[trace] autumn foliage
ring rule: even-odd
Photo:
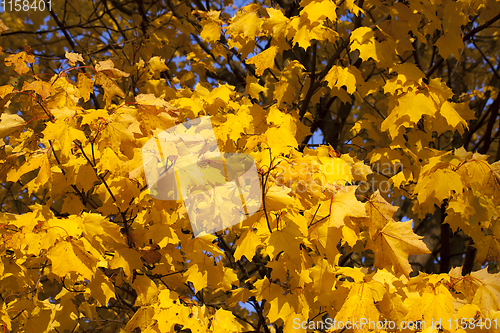
[[[297,332],[328,331],[317,322],[393,322],[397,327],[334,327],[330,331],[500,332],[500,151],[499,147],[500,65],[500,2],[493,0],[430,0],[386,1],[372,0],[232,1],[116,1],[68,0],[41,11],[3,12],[0,22],[0,182],[0,332]],[[151,197],[144,172],[142,146],[160,133],[187,120],[209,115],[221,152],[250,154],[256,162],[262,194],[262,207],[242,223],[212,234],[194,237],[184,202],[160,200]],[[323,144],[312,143],[313,133],[323,133]]]

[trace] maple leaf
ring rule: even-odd
[[[364,323],[367,321],[377,322],[380,316],[380,314],[374,303],[374,297],[371,286],[364,281],[356,283],[354,286],[352,286],[345,302],[335,317],[335,321],[344,323],[351,322]],[[355,332],[366,332],[370,329],[367,324],[362,326],[362,324],[352,330]]]
[[[72,239],[68,241],[61,241],[48,251],[47,256],[52,261],[52,267],[51,271],[59,277],[63,277],[72,272],[76,273],[88,280],[92,280],[98,260],[93,256],[87,252],[81,240]]]
[[[131,249],[125,246],[122,246],[115,249],[114,257],[109,262],[109,267],[112,269],[118,268],[122,268],[126,277],[131,279],[132,273],[135,269],[139,269],[143,264],[141,260],[141,254],[137,251],[135,249]]]
[[[319,1],[312,1],[303,8],[301,12],[301,16],[305,14],[307,15],[308,20],[312,23],[322,20],[327,18],[333,21],[337,18],[336,11],[336,6],[334,2],[330,0],[321,0]]]
[[[49,140],[53,140],[58,143],[62,153],[66,157],[70,157],[71,149],[75,140],[77,140],[82,144],[86,143],[87,139],[84,133],[80,130],[74,128],[62,120],[58,120],[54,122],[49,122],[46,127],[43,131],[44,139]]]
[[[0,292],[4,301],[0,307],[0,323],[6,331],[37,332],[81,330],[123,327],[123,332],[234,332],[258,330],[267,325],[271,331],[295,332],[298,323],[317,324],[325,312],[344,324],[384,318],[391,322],[426,322],[425,333],[439,333],[431,322],[439,319],[445,332],[457,330],[445,325],[456,320],[500,320],[499,274],[468,270],[487,261],[490,271],[500,262],[500,176],[496,138],[498,43],[495,33],[500,7],[496,1],[353,1],[316,0],[256,2],[238,9],[238,2],[224,1],[220,11],[205,1],[154,2],[152,6],[113,1],[97,13],[87,2],[69,3],[58,9],[59,21],[48,18],[47,10],[9,11],[0,25],[5,63],[13,69],[0,86],[0,202]],[[440,215],[454,232],[434,252],[441,262],[428,261],[426,246],[412,230],[410,222],[396,222],[393,217],[397,209],[401,216],[419,215],[420,232],[432,241],[429,216]],[[230,162],[227,154],[249,153],[258,175],[234,184],[231,174],[247,172],[246,161]],[[210,118],[210,129],[184,125],[182,140],[165,134],[165,130],[201,116]],[[148,188],[147,171],[156,168],[158,176],[173,163],[192,164]],[[420,273],[410,278],[409,254],[428,271],[443,271],[460,264],[466,267],[439,274]],[[477,250],[474,266],[469,255],[446,258],[449,254],[469,253],[463,234],[471,238]],[[179,192],[175,200],[154,195],[162,190]],[[104,38],[92,21],[96,15],[107,29]],[[261,190],[255,198],[246,200],[255,184]],[[218,223],[229,228],[208,234]],[[300,332],[322,330],[316,327],[298,328]],[[371,327],[354,327],[354,331],[373,331]],[[246,312],[243,303],[257,308]]]
[[[377,231],[382,229],[390,222],[394,222],[393,217],[394,213],[399,209],[391,205],[382,197],[378,189],[370,198],[370,199],[366,204],[366,212],[369,218],[366,223],[369,227],[370,237],[373,238]]]
[[[121,77],[128,77],[130,74],[124,72],[114,67],[114,63],[111,59],[107,59],[109,60],[99,62],[95,67],[95,69],[98,73],[101,72],[107,76],[113,79],[117,79]]]
[[[4,21],[0,19],[0,34],[5,31],[9,30],[9,28],[5,25]]]
[[[93,82],[89,74],[81,73],[78,74],[78,79],[77,86],[79,90],[80,94],[83,98],[84,102],[88,101],[90,98],[90,94],[93,93]]]
[[[44,81],[38,80],[37,80],[30,83],[24,82],[21,91],[33,90],[36,93],[42,97],[42,99],[46,99],[48,97],[57,90],[53,88],[50,83]]]
[[[224,332],[241,332],[244,327],[240,323],[237,318],[233,315],[231,311],[229,311],[222,309],[218,309],[215,314],[213,320],[213,325],[214,329],[217,328],[217,331]]]
[[[389,131],[390,136],[394,138],[398,135],[401,126],[407,127],[414,126],[421,118],[424,115],[432,116],[436,113],[437,109],[435,102],[430,98],[423,94],[413,92],[412,90],[394,100],[398,104],[391,111],[388,117],[381,123],[381,131]]]
[[[66,52],[64,56],[68,59],[70,66],[76,66],[74,65],[78,62],[85,63],[85,62],[81,54],[72,52]]]
[[[247,60],[246,61],[247,64],[254,64],[256,67],[256,75],[261,76],[267,68],[274,68],[274,62],[276,55],[278,51],[278,46],[272,46],[262,52]]]
[[[234,253],[234,258],[239,261],[244,255],[248,259],[253,258],[257,249],[258,248],[263,246],[263,244],[255,231],[250,229],[246,232],[245,237],[241,237],[236,245],[238,245]]]
[[[221,27],[220,23],[216,21],[206,20],[207,21],[203,24],[203,28],[200,34],[201,38],[211,43],[215,43],[216,42],[220,39]]]
[[[357,186],[346,186],[335,193],[331,200],[324,203],[320,209],[323,213],[330,214],[329,222],[329,226],[338,228],[345,225],[344,218],[348,216],[357,217],[366,217],[365,204],[357,200],[355,193]]]
[[[260,6],[256,4],[251,4],[242,8],[232,20],[231,24],[227,27],[227,32],[232,35],[236,34],[240,34],[251,39],[255,39],[259,31],[262,24],[262,19],[258,17],[257,12],[260,8]]]
[[[436,287],[430,288],[426,288],[420,297],[416,300],[412,307],[413,311],[409,312],[405,319],[407,322],[424,320],[426,327],[432,327],[432,323],[439,321],[444,329],[453,329],[449,325],[456,320],[455,318],[453,302],[453,298],[449,290],[444,285],[440,284]]]
[[[2,113],[0,117],[0,137],[4,137],[10,135],[15,132],[20,130],[23,129],[26,123],[23,118],[15,114],[12,114]]]
[[[29,68],[26,63],[32,63],[36,62],[34,56],[29,54],[24,51],[23,51],[16,54],[13,54],[8,57],[4,60],[6,65],[6,66],[10,66],[15,65],[14,69],[17,73],[21,75],[28,72]]]
[[[375,266],[384,268],[394,266],[394,271],[404,273],[407,277],[411,273],[412,269],[408,261],[408,256],[414,254],[425,254],[430,252],[425,244],[420,240],[424,237],[417,236],[413,231],[411,227],[413,221],[401,222],[395,222],[389,221],[368,243],[365,247],[372,249],[375,254]]]
[[[9,94],[14,90],[14,88],[11,84],[7,85],[0,86],[0,98],[3,98]]]
[[[98,72],[94,78],[94,83],[101,86],[104,91],[104,99],[106,103],[106,107],[109,107],[111,105],[112,99],[116,95],[123,98],[126,96],[113,79],[107,75],[103,72]]]
[[[418,193],[417,199],[421,205],[427,201],[438,204],[445,199],[450,197],[454,193],[461,193],[465,187],[459,174],[453,171],[446,169],[437,169],[436,171],[428,174],[421,178],[415,187],[415,192]],[[436,182],[440,182],[442,185],[438,187],[435,186]]]

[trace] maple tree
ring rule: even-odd
[[[0,332],[282,332],[327,331],[308,324],[329,319],[345,323],[365,320],[415,323],[413,331],[500,331],[500,217],[499,42],[500,2],[493,0],[432,0],[384,1],[374,0],[230,1],[64,1],[50,9],[6,12],[1,15],[0,128],[0,236]],[[153,199],[144,174],[142,146],[160,132],[189,120],[209,115],[221,152],[250,154],[256,161],[262,193],[262,207],[243,222],[212,234],[194,237],[184,202]],[[381,331],[387,328],[361,326],[354,332]],[[318,130],[323,134],[323,144],[309,143]]]

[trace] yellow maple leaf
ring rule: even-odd
[[[244,328],[233,314],[233,312],[222,309],[218,309],[215,314],[213,320],[213,328],[217,330],[217,332],[241,332]]]
[[[69,273],[75,273],[88,280],[91,280],[97,268],[97,258],[88,253],[81,240],[72,239],[68,241],[60,241],[48,251],[47,256],[52,262],[51,272],[60,277],[64,277]]]
[[[195,291],[199,291],[204,288],[208,286],[207,273],[204,269],[200,269],[199,265],[198,264],[194,264],[189,267],[189,268],[184,274],[186,281],[188,281],[192,283]]]
[[[370,198],[370,199],[366,204],[366,211],[369,218],[366,223],[369,227],[370,237],[373,237],[377,231],[383,229],[388,222],[393,221],[394,223],[393,217],[394,213],[399,209],[393,206],[386,201],[381,195],[378,189]]]
[[[32,63],[36,62],[34,56],[29,54],[24,51],[23,51],[16,54],[13,54],[8,57],[4,60],[6,65],[6,66],[10,66],[15,65],[14,69],[17,73],[22,75],[23,74],[28,72],[29,68],[26,63]]]
[[[117,79],[121,77],[127,77],[130,75],[114,67],[114,64],[112,60],[108,59],[109,60],[99,62],[95,67],[95,69],[98,73],[101,72],[114,79]]]
[[[246,64],[254,64],[256,67],[256,75],[261,76],[267,68],[274,68],[274,62],[276,55],[278,51],[278,46],[270,46],[269,48],[262,52],[251,58],[246,60]]]
[[[319,0],[317,1],[313,1],[306,5],[302,10],[300,14],[301,16],[305,14],[307,15],[308,20],[312,23],[322,20],[327,18],[333,21],[335,21],[337,17],[336,12],[336,5],[333,1],[329,0]]]
[[[106,107],[110,106],[113,97],[117,95],[125,99],[125,95],[123,92],[112,78],[102,72],[98,72],[95,76],[94,80],[96,85],[100,85],[104,91],[104,99],[106,103]]]
[[[79,90],[81,98],[82,96],[85,103],[86,102],[90,99],[90,94],[93,93],[93,82],[89,74],[82,73],[78,73],[78,77],[77,86]]]
[[[173,110],[174,108],[168,102],[163,99],[157,97],[153,94],[140,94],[135,97],[135,99],[137,104],[141,105],[150,106],[154,106],[158,108],[165,108],[165,110]]]
[[[71,66],[76,66],[74,65],[78,62],[85,63],[85,62],[81,54],[72,52],[67,52],[66,50],[65,57],[67,58],[70,65]]]
[[[74,140],[79,140],[81,144],[86,144],[87,139],[84,133],[80,130],[74,128],[61,119],[54,122],[55,123],[49,122],[46,127],[43,131],[44,139],[57,141],[61,149],[63,156],[69,157]]]
[[[408,277],[412,270],[411,266],[408,261],[408,256],[414,254],[425,254],[430,252],[425,244],[420,240],[423,238],[415,234],[412,229],[412,220],[405,222],[396,222],[390,221],[367,243],[366,247],[372,249],[375,254],[375,261],[374,266],[382,268],[389,268],[393,265],[395,272],[402,272]]]
[[[438,204],[440,205],[443,200],[449,198],[454,193],[462,193],[464,186],[462,179],[457,172],[447,169],[437,169],[435,172],[429,173],[420,177],[414,190],[417,195],[417,199],[420,204],[424,204],[426,202]],[[435,186],[436,184],[440,184],[440,186]]]
[[[460,34],[452,33],[445,32],[435,43],[434,45],[439,49],[439,53],[444,59],[448,58],[451,53],[457,58],[459,58],[461,53],[460,53],[459,49],[463,49],[464,45],[463,40]]]
[[[256,77],[249,75],[247,75],[246,80],[245,93],[249,95],[253,98],[258,100],[261,92],[265,94],[268,90],[268,88],[266,87],[261,86],[258,81],[259,81]]]
[[[126,246],[121,246],[115,250],[114,257],[109,262],[109,267],[112,269],[122,268],[124,273],[127,278],[132,278],[132,272],[136,269],[140,269],[143,265],[141,258],[141,254],[137,250],[129,248]]]
[[[200,34],[200,37],[204,40],[208,41],[210,43],[214,43],[218,41],[220,39],[221,27],[220,23],[215,21],[210,21],[206,20],[205,23],[202,23],[203,28]]]
[[[301,232],[298,225],[293,222],[289,222],[285,227],[273,232],[270,236],[267,242],[267,246],[266,251],[272,258],[276,258],[279,253],[283,251],[284,253],[292,258],[300,259],[300,248],[299,246],[304,236]]]
[[[374,294],[370,285],[364,281],[360,281],[352,286],[346,300],[335,317],[337,323],[342,322],[343,324],[348,323],[358,323],[357,326],[352,327],[354,332],[366,332],[371,330],[368,324],[369,321],[377,323],[380,316],[380,314],[374,303]],[[341,327],[335,327],[338,329]]]
[[[14,90],[14,87],[11,85],[10,84],[6,85],[0,86],[0,98],[3,98],[9,94]]]
[[[26,123],[23,118],[16,114],[14,114],[2,113],[0,117],[0,138],[4,138],[2,137],[8,136],[17,131],[23,129]]]
[[[259,32],[262,24],[263,19],[258,17],[257,13],[260,8],[260,6],[256,4],[251,4],[242,8],[236,15],[232,20],[231,24],[228,26],[227,31],[230,35],[234,35],[241,34],[246,37],[250,39],[255,39]]]
[[[453,330],[455,323],[455,318],[454,299],[450,292],[442,283],[432,288],[427,287],[415,303],[412,304],[411,309],[405,318],[406,322],[424,321],[426,323],[421,325],[428,329],[432,328],[436,329],[437,323],[440,323],[443,329],[448,330],[448,329]],[[452,327],[449,326],[451,322]]]
[[[344,218],[348,216],[357,217],[366,217],[365,204],[357,200],[355,193],[357,186],[346,186],[336,192],[332,199],[325,202],[325,204],[321,206],[320,211],[330,215],[329,226],[338,228],[345,225]]]
[[[287,25],[290,19],[286,17],[280,9],[270,8],[266,8],[267,13],[269,18],[265,20],[262,26],[263,29],[272,31],[274,38],[278,39],[286,35],[287,31]]]
[[[429,97],[424,94],[411,91],[409,91],[402,96],[400,96],[393,101],[397,103],[390,112],[389,116],[382,122],[380,129],[383,131],[389,131],[390,136],[394,139],[398,134],[401,127],[409,127],[414,126],[420,120],[423,115],[434,116],[438,109],[435,102]]]

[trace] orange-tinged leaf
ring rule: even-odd
[[[0,34],[5,31],[9,30],[9,28],[5,25],[3,20],[0,19]]]
[[[33,90],[36,93],[42,97],[42,99],[45,99],[51,95],[52,92],[53,94],[56,90],[52,87],[50,83],[44,81],[38,80],[36,80],[30,83],[24,82],[21,91]]]
[[[26,63],[34,63],[35,59],[33,55],[28,54],[24,51],[23,51],[16,54],[13,54],[6,58],[5,61],[6,66],[10,66],[15,65],[14,70],[19,74],[24,74],[28,72],[29,68]]]

